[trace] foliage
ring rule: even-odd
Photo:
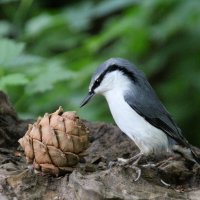
[[[193,144],[200,144],[200,137],[199,133],[200,125],[198,121],[200,114],[200,33],[200,1],[196,0],[185,1],[179,0],[164,1],[160,0],[108,0],[97,1],[92,0],[64,3],[64,1],[14,0],[5,0],[0,2],[0,88],[7,92],[21,117],[35,117],[46,112],[51,112],[61,105],[67,110],[77,110],[80,116],[89,120],[99,120],[110,121],[111,117],[106,104],[102,97],[98,97],[85,108],[79,110],[79,104],[86,93],[90,78],[92,73],[100,63],[111,57],[123,57],[132,61],[145,72],[156,91],[170,112],[184,131],[184,133]]]

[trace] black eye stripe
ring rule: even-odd
[[[100,85],[101,82],[100,79],[98,79],[94,82],[93,87],[96,88]]]
[[[92,91],[96,90],[94,89],[98,87],[104,78],[107,73],[118,70],[119,71],[120,71],[130,78],[132,81],[137,82],[137,79],[133,72],[132,72],[125,68],[121,66],[116,65],[112,65],[108,67],[95,81],[91,89],[91,91]]]

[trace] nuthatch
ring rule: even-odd
[[[81,107],[85,105],[95,94],[102,94],[106,99],[113,117],[118,127],[132,140],[133,140],[140,150],[140,153],[134,158],[139,158],[143,155],[164,155],[173,151],[173,146],[179,145],[188,149],[193,160],[200,164],[200,159],[192,149],[188,142],[182,134],[180,129],[174,121],[171,116],[161,102],[143,73],[127,60],[119,58],[111,58],[99,66],[93,76],[89,88],[88,96],[82,101]]]

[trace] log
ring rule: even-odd
[[[30,200],[35,199],[50,200],[48,199],[77,200],[86,200],[119,199],[131,200],[138,199],[190,199],[195,200],[199,199],[200,193],[200,169],[198,165],[190,162],[181,156],[177,156],[175,160],[166,158],[162,160],[160,165],[157,166],[153,163],[158,162],[150,158],[147,160],[142,160],[140,165],[141,171],[141,176],[138,181],[134,181],[136,174],[136,170],[129,165],[125,166],[109,165],[119,157],[128,158],[139,152],[137,148],[132,141],[115,126],[111,124],[92,122],[85,122],[89,128],[91,133],[91,142],[89,148],[87,149],[85,158],[76,167],[73,172],[59,177],[54,177],[50,175],[36,174],[32,168],[28,168],[23,153],[19,149],[17,140],[25,134],[28,125],[31,121],[20,120],[5,94],[0,92],[0,160],[0,199],[4,200],[11,199],[26,199]]]
[[[28,124],[33,122],[33,120],[21,120],[19,119],[15,110],[11,104],[9,99],[7,95],[2,91],[0,91],[0,147],[7,147],[7,148],[19,146],[17,142],[19,138],[23,136],[27,129],[28,125]]]

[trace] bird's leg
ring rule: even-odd
[[[120,165],[129,165],[127,164],[137,165],[139,161],[143,155],[143,153],[139,152],[141,153],[139,153],[136,155],[128,159],[120,158],[118,158],[118,162],[120,162]]]
[[[148,163],[141,166],[144,167],[156,167],[163,168],[171,162],[171,161],[176,160],[181,156],[185,158],[187,160],[194,162],[193,158],[192,157],[190,149],[183,147],[182,147],[178,145],[174,145],[172,150],[174,151],[170,153],[168,158],[164,158],[166,159],[160,161],[156,163]]]
[[[177,158],[173,156],[171,156],[169,157],[168,158],[157,162],[152,162],[154,163],[150,162],[140,165],[145,168],[150,168],[161,167],[167,165],[171,160],[175,160]]]
[[[124,167],[128,166],[129,167],[135,170],[136,172],[136,178],[134,178],[134,181],[136,181],[140,178],[141,174],[141,169],[137,166],[139,161],[143,155],[144,154],[140,152],[140,153],[134,156],[129,159],[119,158],[118,157],[117,162],[110,162],[109,165],[110,169],[113,165],[116,165]]]

